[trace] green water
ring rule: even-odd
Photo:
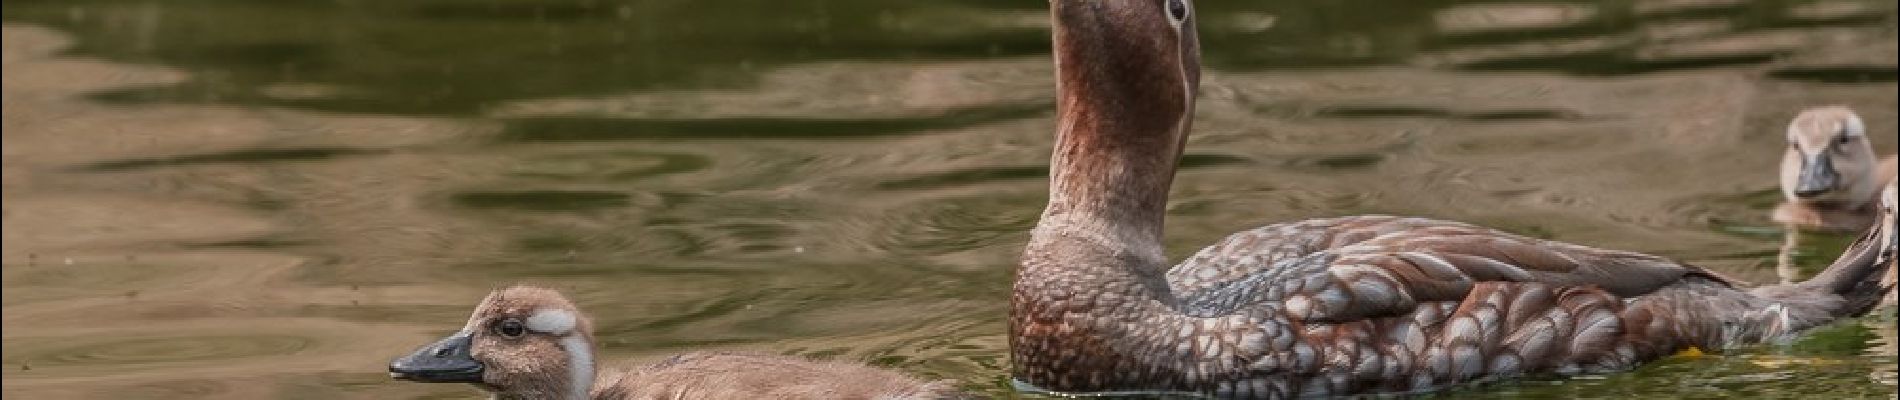
[[[390,381],[386,361],[461,325],[473,303],[491,288],[523,281],[561,288],[592,313],[606,355],[632,364],[691,349],[740,349],[869,362],[1008,398],[1004,319],[1011,267],[1043,203],[1053,104],[1045,2],[976,0],[646,1],[17,1],[6,1],[4,125],[4,394],[9,398],[476,398],[474,388]],[[1897,14],[1888,1],[1631,0],[1566,2],[1302,0],[1197,2],[1207,67],[1199,114],[1170,208],[1168,248],[1176,258],[1233,231],[1278,221],[1366,213],[1406,214],[1475,222],[1533,236],[1667,255],[1759,283],[1774,283],[1781,230],[1765,217],[1779,198],[1774,179],[1785,122],[1803,106],[1847,103],[1866,118],[1881,153],[1895,151]],[[1492,383],[1439,394],[1445,398],[1893,398],[1894,321],[1889,315],[1833,326],[1793,344],[1663,361],[1626,374]],[[1810,234],[1794,258],[1807,273],[1827,263],[1848,237]]]

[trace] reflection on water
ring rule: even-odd
[[[1010,268],[1042,204],[1052,108],[1044,3],[979,1],[674,1],[162,2],[89,0],[4,3],[4,292],[4,395],[34,398],[430,398],[471,396],[471,389],[392,383],[381,371],[386,360],[459,325],[468,307],[490,288],[523,280],[562,288],[597,317],[600,340],[611,358],[639,361],[688,349],[749,349],[869,362],[1008,395],[1003,327]],[[1784,123],[1800,108],[1816,104],[1852,104],[1878,133],[1895,127],[1896,6],[1872,0],[1507,2],[1358,0],[1260,2],[1203,0],[1199,5],[1210,72],[1171,211],[1169,251],[1181,255],[1229,232],[1274,221],[1360,213],[1409,214],[1476,222],[1530,235],[1667,255],[1763,284],[1776,281],[1783,232],[1763,216],[1779,198],[1774,179]],[[1450,397],[1890,396],[1894,389],[1891,313],[1824,330],[1795,345],[1668,361],[1630,374],[1485,385]],[[1807,233],[1790,253],[1788,276],[1813,273],[1845,244],[1846,236]],[[1873,135],[1883,154],[1894,150],[1893,135]]]

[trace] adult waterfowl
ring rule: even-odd
[[[1787,146],[1780,168],[1780,183],[1785,201],[1771,214],[1774,220],[1800,228],[1839,231],[1855,231],[1865,227],[1876,219],[1879,194],[1883,184],[1896,177],[1896,160],[1893,155],[1880,160],[1867,137],[1865,123],[1855,112],[1845,106],[1824,106],[1804,110],[1792,120],[1786,130]]]
[[[1009,322],[1012,374],[1020,384],[1056,393],[1175,392],[1234,398],[1272,398],[1429,390],[1463,382],[1541,372],[1568,373],[1621,370],[1689,348],[1714,350],[1773,338],[1868,309],[1889,287],[1879,287],[1878,239],[1864,238],[1820,276],[1802,283],[1749,290],[1710,271],[1658,257],[1534,239],[1455,222],[1385,216],[1346,217],[1277,224],[1234,234],[1171,267],[1163,256],[1162,230],[1167,194],[1190,128],[1200,76],[1193,4],[1185,0],[1051,0],[1059,125],[1051,163],[1050,199],[1017,266]]]
[[[489,391],[498,399],[922,399],[958,398],[962,396],[949,381],[925,383],[899,373],[853,364],[821,362],[776,355],[724,353],[691,353],[632,370],[598,371],[590,320],[559,292],[542,288],[518,286],[493,291],[483,300],[460,331],[390,363],[391,377],[420,382],[470,383]]]

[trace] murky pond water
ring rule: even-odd
[[[1053,92],[1043,1],[690,1],[17,1],[4,2],[4,321],[4,395],[8,398],[472,398],[473,388],[393,382],[382,371],[387,360],[458,326],[475,300],[491,288],[521,281],[562,287],[594,314],[607,355],[632,363],[690,349],[743,349],[870,362],[1008,397],[1003,330],[1010,269],[1044,199]],[[1199,8],[1209,68],[1195,134],[1174,192],[1168,241],[1177,258],[1232,231],[1277,221],[1363,213],[1395,213],[1464,220],[1537,236],[1675,257],[1758,282],[1773,282],[1781,231],[1764,216],[1778,198],[1773,175],[1785,121],[1804,105],[1849,104],[1866,116],[1881,153],[1895,151],[1897,16],[1891,0],[1621,0],[1562,2],[1334,0],[1202,1]],[[1825,329],[1795,344],[1658,363],[1628,374],[1482,385],[1444,395],[1482,398],[1893,397],[1895,324],[1889,314]],[[1795,260],[1811,271],[1833,256],[1846,238],[1823,235],[1803,245]]]

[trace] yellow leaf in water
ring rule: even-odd
[[[1690,358],[1695,358],[1704,356],[1705,354],[1699,347],[1691,346],[1676,353],[1671,357]]]

